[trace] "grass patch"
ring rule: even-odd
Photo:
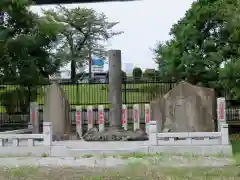
[[[43,158],[45,158],[49,156],[47,153],[44,153],[40,156]]]
[[[3,158],[11,158],[24,157],[33,157],[33,154],[32,153],[29,153],[25,154],[12,154],[0,155],[0,159]]]
[[[152,154],[138,153],[130,153],[128,154],[123,154],[116,157],[118,157],[122,159],[136,158],[140,158],[140,159],[154,156],[157,156],[159,154]]]
[[[87,155],[83,155],[82,158],[88,158],[95,157],[91,154],[85,154]]]
[[[67,179],[71,180],[75,180],[79,179],[84,180],[130,180],[128,179],[137,180],[176,180],[201,180],[199,179],[208,180],[216,180],[220,179],[229,180],[236,180],[240,179],[239,171],[239,167],[210,168],[167,168],[150,166],[146,166],[139,164],[131,164],[124,168],[116,169],[90,168],[44,168],[26,167],[7,169],[0,169],[1,180],[10,180],[23,179],[34,180],[38,179],[51,180]]]
[[[141,153],[137,153],[133,152],[135,153],[118,154],[110,155],[112,154],[103,154],[99,156],[99,155],[95,157],[103,158],[107,158],[110,157],[122,159],[137,158],[137,159],[142,158],[140,159],[150,157],[160,156],[161,155],[157,153],[151,154]]]
[[[25,179],[30,178],[28,177],[32,175],[30,174],[37,174],[39,170],[39,168],[35,167],[20,167],[16,168],[5,168],[3,172],[1,173],[4,173],[0,175],[2,180],[2,175],[4,175],[9,177],[9,179],[17,178],[21,178],[20,177]]]
[[[88,104],[108,104],[109,100],[108,101],[109,96],[108,92],[109,90],[108,84],[79,84],[77,85],[62,85],[62,87],[67,96],[70,103],[71,104],[83,105]],[[174,87],[175,85],[168,83],[143,83],[141,84],[130,84],[124,85],[123,84],[122,89],[127,89],[127,91],[122,91],[122,95],[123,103],[126,99],[128,104],[139,103],[144,103],[150,101],[153,97],[151,96],[152,92],[147,91],[153,86],[157,86],[158,88],[159,93],[163,94],[167,93],[170,89]],[[44,98],[43,98],[46,91],[46,87],[42,87],[40,92],[43,92],[41,97],[38,97],[38,101],[40,105],[44,103]]]
[[[178,157],[182,157],[188,159],[200,159],[204,157],[211,157],[220,158],[227,157],[222,154],[212,155],[197,155],[189,153],[179,154],[171,155],[173,154],[163,153],[154,153],[150,154],[144,153],[132,152],[134,153],[118,154],[105,154],[97,155],[87,154],[79,157],[75,157],[76,159],[79,158],[93,158],[91,157],[100,158],[110,158],[108,157],[123,159],[133,159],[131,158],[138,159],[155,158],[170,158],[174,156]]]
[[[108,102],[108,93],[109,85],[107,84],[63,84],[65,85],[60,85],[63,89],[70,103],[70,104],[74,104],[78,105],[83,104],[83,105],[88,104],[107,104]],[[123,100],[127,99],[128,103],[137,103],[149,101],[151,98],[152,90],[150,93],[149,89],[152,89],[153,86],[154,88],[153,92],[157,90],[160,94],[164,94],[166,93],[171,89],[177,85],[174,83],[160,83],[162,82],[157,83],[153,83],[149,82],[149,83],[132,84],[130,83],[126,85],[122,85],[122,89],[127,89],[127,91],[122,91]],[[40,104],[44,104],[45,98],[45,93],[46,93],[49,86],[47,85],[43,85],[45,86],[39,86],[37,89],[38,94],[37,101]],[[0,89],[0,93],[4,93],[8,92],[13,91],[19,87],[15,85],[6,85],[4,89]]]
[[[232,145],[233,155],[235,159],[237,165],[240,165],[240,140],[232,140],[231,143]]]

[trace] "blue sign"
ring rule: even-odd
[[[92,65],[103,67],[104,65],[104,60],[103,59],[99,59],[93,58],[92,61]]]

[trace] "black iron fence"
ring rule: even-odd
[[[233,100],[226,100],[226,108],[225,106],[226,114],[226,121],[231,125],[240,125],[240,102]]]
[[[44,105],[46,91],[50,84],[44,84],[36,86],[23,86],[11,84],[0,84],[0,131],[20,129],[27,128],[28,122],[30,117],[29,114],[29,106],[31,101],[36,101],[40,105]],[[64,83],[58,82],[64,91],[68,99],[73,111],[76,105],[81,106],[84,108],[90,105],[97,107],[99,105],[104,105],[107,110],[109,107],[109,87],[108,83],[95,82],[87,83],[75,82],[77,83],[65,82]],[[155,99],[156,97],[160,97],[176,86],[176,82],[152,81],[141,81],[124,81],[122,84],[122,100],[123,104],[127,104],[129,108],[133,104],[141,104],[148,103]]]
[[[36,86],[23,86],[11,84],[0,84],[0,131],[12,130],[17,129],[27,128],[28,123],[29,119],[29,106],[31,101],[36,101],[40,105],[44,105],[46,91],[50,84],[44,84]],[[104,105],[106,113],[106,116],[109,116],[109,87],[108,83],[100,82],[83,83],[79,82],[73,83],[64,81],[66,82],[59,82],[59,84],[65,92],[70,104],[72,108],[72,112],[76,111],[75,110],[75,106],[82,106],[82,108],[86,108],[88,105],[92,105],[93,107],[97,108],[98,105]],[[122,84],[122,100],[123,104],[127,104],[130,109],[133,104],[140,104],[140,111],[143,111],[143,104],[149,103],[153,100],[162,96],[175,87],[177,83],[172,81],[161,81],[157,80],[153,81],[143,81],[145,80],[137,81],[132,80],[130,81],[124,81]],[[227,101],[226,114],[227,121],[231,124],[238,125],[240,126],[240,106],[238,106],[239,102],[234,103]],[[74,127],[74,119],[72,123]]]
[[[79,105],[85,106],[90,105],[109,105],[109,87],[108,83],[68,83],[64,83],[59,83],[61,87],[62,87],[68,98],[69,102],[72,106]],[[157,97],[159,97],[163,95],[176,86],[176,82],[151,81],[144,81],[138,82],[130,81],[125,81],[122,85],[122,100],[123,104],[133,104],[148,103],[153,100]],[[48,85],[45,85],[38,87],[37,98],[38,96],[37,102],[42,105],[44,102],[44,96],[46,92]]]
[[[30,90],[31,88],[23,86],[10,84],[0,84],[0,131],[5,131],[19,129],[24,129],[28,127],[29,117],[29,107],[31,100],[31,92]]]

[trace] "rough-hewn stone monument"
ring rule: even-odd
[[[152,112],[152,120],[155,120],[157,123],[157,131],[160,132],[201,132],[214,131],[215,107],[215,100],[216,102],[215,94],[213,89],[191,85],[192,84],[182,81],[173,89],[167,93],[163,96],[156,99],[155,101],[151,102]]]
[[[71,124],[70,119],[71,121],[70,112],[70,106],[67,98],[64,92],[60,86],[56,83],[54,82],[48,87],[45,98],[45,102],[43,112],[43,121],[46,122],[52,122],[52,126],[53,140],[59,140],[70,139],[71,133]]]

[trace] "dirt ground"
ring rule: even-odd
[[[240,167],[236,166],[227,167],[219,168],[166,168],[155,166],[150,166],[152,167],[142,165],[132,164],[124,167],[112,169],[94,168],[58,168],[51,168],[47,167],[43,168],[31,167],[4,168],[0,168],[0,179],[3,180],[240,180]]]

